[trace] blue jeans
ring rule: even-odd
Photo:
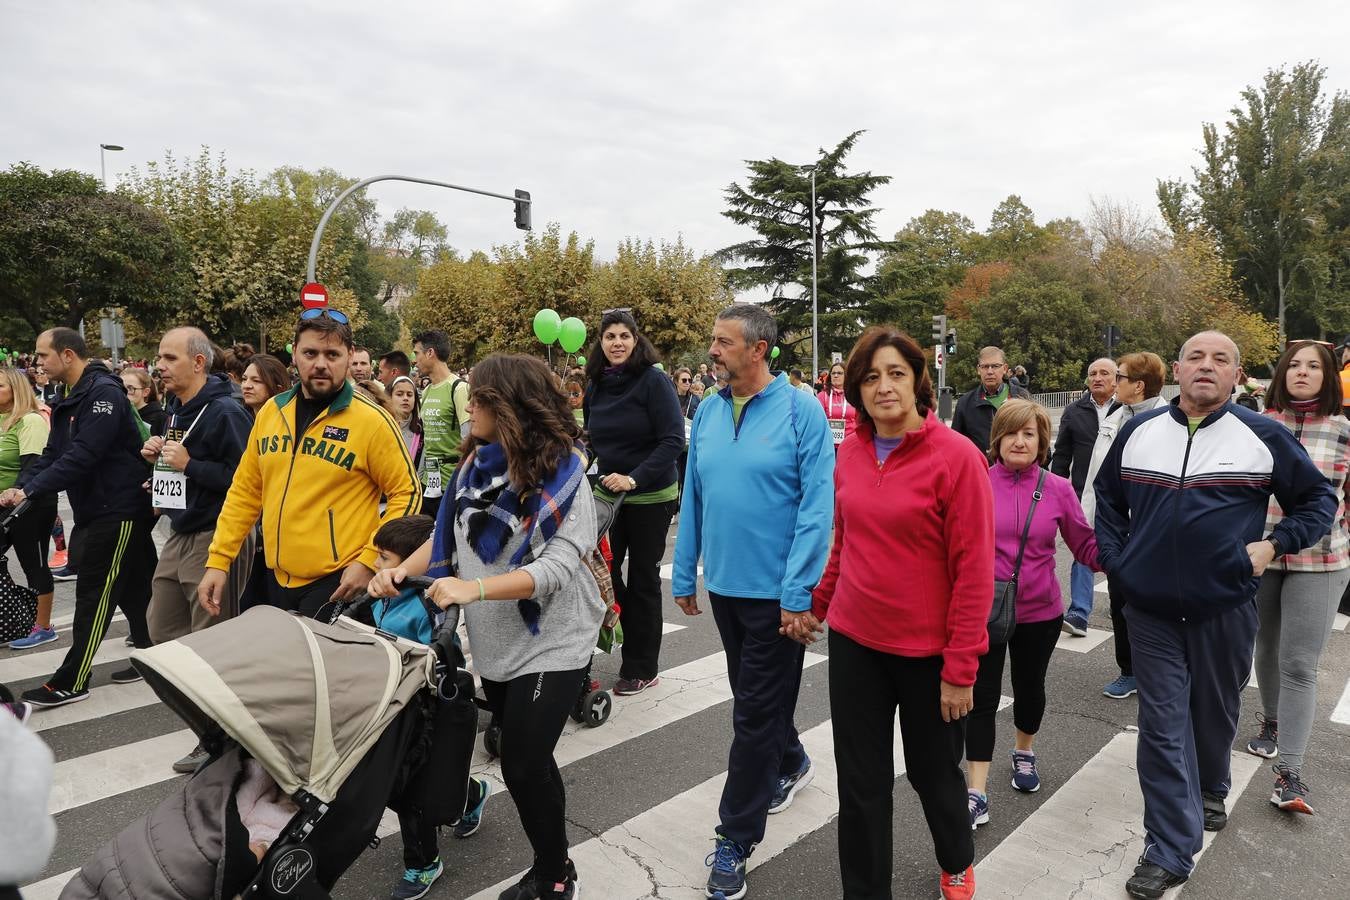
[[[1065,617],[1087,621],[1094,605],[1094,576],[1091,569],[1075,561],[1071,568],[1070,586],[1071,602]]]

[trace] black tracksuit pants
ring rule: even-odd
[[[1126,599],[1116,580],[1108,575],[1107,582],[1111,617],[1113,628],[1113,640],[1116,663],[1122,675],[1133,676],[1132,655],[1128,624],[1124,614]]]
[[[146,620],[151,581],[158,557],[151,537],[152,517],[146,516],[126,520],[106,519],[80,525],[82,554],[76,585],[76,604],[72,627],[73,641],[60,667],[46,684],[53,689],[79,691],[87,688],[95,655],[105,636],[115,608],[121,608],[129,625],[131,638],[139,649],[151,646]]]

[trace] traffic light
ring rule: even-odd
[[[951,329],[946,333],[944,350],[948,357],[956,355],[956,329]]]
[[[936,315],[931,318],[933,323],[932,342],[934,345],[943,344],[947,330],[946,324],[948,318],[944,315]]]
[[[1104,330],[1103,335],[1108,355],[1113,354],[1116,346],[1123,340],[1123,336],[1119,327],[1115,325],[1108,325]]]
[[[532,204],[530,200],[531,196],[528,191],[517,189],[513,192],[516,198],[515,205],[515,225],[520,230],[532,230],[532,221],[531,214]]]

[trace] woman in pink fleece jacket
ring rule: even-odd
[[[1007,644],[992,645],[980,659],[974,690],[974,706],[967,725],[968,801],[972,830],[990,820],[986,784],[995,738],[994,724],[1000,697],[1005,657],[1010,656],[1016,733],[1012,759],[1012,787],[1024,792],[1036,792],[1040,786],[1033,743],[1046,707],[1045,676],[1061,630],[1064,608],[1055,568],[1056,537],[1061,534],[1077,562],[1099,572],[1095,534],[1085,518],[1071,482],[1044,469],[1050,450],[1051,428],[1046,409],[1030,400],[1006,400],[994,418],[991,430],[989,475],[994,497],[995,539],[995,579],[1010,581],[1031,502],[1043,472],[1041,495],[1033,514],[1020,573],[1015,609],[1016,628]]]

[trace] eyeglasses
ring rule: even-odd
[[[300,320],[305,321],[314,320],[325,316],[342,325],[350,325],[350,321],[347,315],[339,310],[327,307],[308,308],[300,314]]]
[[[1134,381],[1141,379],[1134,377],[1122,372],[1116,372],[1115,379],[1117,383],[1124,381]]]
[[[985,364],[978,364],[977,368],[982,371],[995,371],[1006,367],[1007,363],[1000,363],[996,364],[990,363]]]
[[[678,383],[684,384],[691,383],[691,379],[687,377],[683,377],[678,379]]]

